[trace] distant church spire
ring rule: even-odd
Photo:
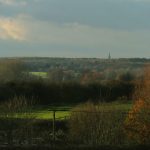
[[[111,60],[111,55],[109,51],[108,60]]]

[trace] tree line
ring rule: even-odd
[[[123,80],[111,80],[104,82],[96,82],[95,77],[96,75],[93,76],[88,74],[84,74],[84,80],[80,81],[68,80],[70,81],[62,81],[62,77],[63,73],[60,71],[53,71],[46,80],[32,75],[29,72],[29,70],[25,64],[21,60],[17,59],[8,59],[6,60],[0,61],[0,101],[3,102],[11,99],[16,96],[24,96],[30,100],[33,99],[35,100],[37,104],[51,104],[72,103],[76,103],[88,101],[88,100],[96,102],[99,101],[104,101],[108,102],[117,100],[122,99],[131,100],[131,96],[134,89],[134,83],[130,74],[125,74],[127,75],[120,78]],[[90,82],[87,80],[90,79]]]
[[[1,83],[0,86],[0,98],[1,102],[8,100],[16,96],[25,96],[28,100],[34,99],[37,104],[44,104],[42,105],[49,104],[60,104],[67,103],[71,104],[72,103],[78,103],[87,101],[91,101],[95,102],[99,101],[106,102],[114,101],[120,99],[131,100],[131,96],[134,89],[134,84],[132,83],[120,82],[113,82],[105,84],[99,84],[93,83],[95,84],[91,84],[69,83],[63,83],[59,84],[55,83],[48,83],[38,80],[34,80],[36,81],[29,81],[31,82],[25,81],[13,81],[5,83]]]

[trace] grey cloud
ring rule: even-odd
[[[25,0],[0,0],[0,4],[2,5],[15,6],[26,6],[27,5],[27,1]]]
[[[62,0],[44,0],[37,3],[36,3],[35,7],[32,5],[29,6],[28,13],[32,14],[34,17],[40,20],[48,21],[52,21],[60,23],[71,22],[78,22],[82,24],[85,24],[100,27],[116,28],[133,30],[133,29],[137,29],[150,28],[150,19],[149,21],[150,13],[150,4],[140,1],[137,3],[135,3],[135,0],[113,0],[115,1],[109,0]]]
[[[79,46],[77,47],[92,48],[90,49],[94,48],[96,49],[101,48],[110,49],[110,48],[114,49],[123,48],[136,50],[137,49],[146,49],[150,47],[149,43],[150,35],[150,30],[136,30],[132,31],[117,29],[99,27],[95,27],[87,25],[76,23],[66,23],[61,25],[57,23],[53,22],[45,21],[41,21],[35,20],[31,18],[25,18],[22,20],[22,24],[24,24],[28,30],[28,34],[26,35],[29,42],[37,44],[37,43],[46,44],[58,45],[62,45],[62,47],[70,46],[74,47]]]
[[[4,16],[14,16],[18,14],[19,13],[25,13],[32,16],[37,20],[46,21],[56,22],[60,24],[77,22],[81,24],[86,24],[91,26],[107,28],[122,29],[132,30],[145,29],[150,29],[150,3],[148,3],[148,0],[30,0],[27,7],[19,7],[15,8],[10,6],[8,10],[6,6],[0,6],[0,14]]]

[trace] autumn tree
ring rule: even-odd
[[[150,139],[150,66],[146,66],[144,70],[144,76],[141,82],[138,83],[136,88],[135,91],[134,96],[135,102],[125,121],[125,131],[129,138],[141,144],[149,143]]]

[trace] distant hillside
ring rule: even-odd
[[[143,68],[146,64],[150,64],[150,59],[140,58],[132,58],[108,59],[88,58],[46,58],[34,57],[30,58],[26,57],[28,58],[1,58],[0,60],[9,59],[19,59],[23,62],[24,62],[27,67],[29,71],[33,75],[39,75],[39,77],[47,77],[53,81],[71,81],[92,82],[97,82],[111,80],[119,80],[130,81],[134,79],[140,79],[142,76],[143,72]]]
[[[19,58],[24,62],[25,62],[27,66],[32,70],[30,71],[42,71],[42,72],[50,70],[50,69],[59,68],[66,70],[73,70],[78,72],[85,70],[92,70],[103,71],[107,69],[126,69],[130,70],[135,69],[139,69],[145,65],[146,64],[150,63],[150,59],[140,58],[127,58],[113,59],[109,60],[107,59],[89,58],[42,58],[35,57],[31,58]]]

